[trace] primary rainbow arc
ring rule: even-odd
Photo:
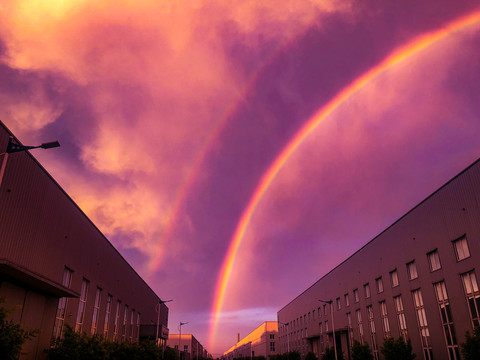
[[[209,347],[212,348],[215,338],[219,317],[223,304],[229,279],[232,272],[237,253],[250,221],[260,201],[279,172],[293,153],[317,127],[317,126],[350,97],[380,75],[415,54],[452,34],[474,25],[480,21],[480,11],[476,11],[453,21],[441,28],[419,36],[405,45],[396,49],[381,62],[363,74],[343,89],[333,98],[310,118],[287,144],[262,176],[237,225],[219,274],[212,309],[213,320],[210,328]]]

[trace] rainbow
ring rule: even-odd
[[[405,45],[397,48],[381,62],[357,78],[342,90],[325,105],[316,112],[302,127],[279,154],[261,178],[240,219],[233,235],[226,255],[218,277],[212,309],[213,320],[210,328],[209,341],[209,348],[213,348],[215,340],[219,317],[223,304],[229,279],[234,265],[237,253],[250,221],[259,203],[278,173],[290,157],[309,135],[315,130],[317,126],[350,97],[380,75],[415,54],[437,42],[480,21],[480,11],[476,11],[453,21],[441,28],[419,36]]]
[[[300,27],[271,52],[255,74],[250,77],[237,99],[225,112],[223,116],[217,121],[209,135],[194,159],[192,165],[175,193],[174,200],[168,210],[163,233],[157,242],[157,248],[154,255],[150,260],[148,265],[149,271],[148,277],[151,278],[162,262],[168,247],[167,244],[178,221],[183,205],[201,170],[205,159],[208,154],[214,146],[218,137],[222,132],[231,116],[237,111],[241,104],[245,102],[249,93],[257,82],[264,69],[268,67],[282,50],[287,48],[295,39],[308,30],[312,23],[307,23]]]

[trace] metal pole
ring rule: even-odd
[[[179,344],[178,348],[179,352],[180,360],[182,360],[181,355],[180,349],[181,335],[181,329],[182,325],[188,324],[188,322],[184,322],[183,324],[180,320],[179,327]]]
[[[333,340],[334,345],[335,359],[336,360],[338,359],[337,354],[336,342],[335,335],[334,314],[333,316],[333,302],[334,301],[330,300],[331,314],[332,322]]]
[[[163,300],[159,299],[159,303],[156,306],[157,316],[157,320],[156,339],[156,346],[159,347],[160,345],[159,331],[160,313],[161,309],[161,305],[171,301],[173,300]],[[164,344],[162,344],[162,359],[163,357],[163,348]]]
[[[28,150],[40,148],[47,149],[58,147],[60,146],[59,141],[44,143],[38,146],[28,146],[20,145],[13,143],[13,138],[14,137],[10,136],[5,152],[0,154],[0,155],[4,155],[1,166],[0,171],[0,186],[2,184],[9,153],[19,152],[23,152]]]
[[[287,350],[288,354],[290,352],[289,349],[289,327],[288,329],[289,323],[284,324],[287,326]]]
[[[159,330],[160,312],[160,304],[159,302],[156,306],[157,314],[158,312],[157,320],[156,337],[156,345],[158,348],[159,344]]]
[[[335,334],[334,318],[333,313],[333,300],[329,300],[327,301],[319,299],[317,300],[319,301],[330,305],[332,322],[332,326],[333,342],[334,346],[335,360],[337,360],[337,352]]]

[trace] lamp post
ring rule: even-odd
[[[289,331],[287,327],[287,353],[291,352],[289,350]],[[289,322],[285,323],[279,321],[279,323],[283,325],[288,327],[289,323],[287,323]]]
[[[156,338],[156,344],[158,348],[159,346],[159,331],[160,313],[160,306],[165,303],[173,301],[174,300],[163,300],[159,299],[159,303],[157,304],[155,308],[157,313],[157,319]]]
[[[318,299],[318,301],[329,304],[330,306],[332,323],[332,327],[333,341],[334,346],[335,360],[337,360],[337,352],[335,334],[335,329],[333,311],[333,300],[329,300],[327,301]]]
[[[0,154],[0,155],[4,155],[3,158],[0,170],[0,187],[3,180],[4,175],[9,154],[17,152],[21,152],[33,149],[39,148],[48,149],[53,148],[61,146],[58,141],[44,143],[40,145],[36,146],[26,146],[13,143],[13,138],[11,135],[8,142],[7,148],[5,152]]]
[[[184,325],[188,324],[188,322],[181,322],[180,320],[179,327],[179,347],[178,345],[179,351],[179,356],[180,354],[181,355],[181,350],[180,351],[181,337],[181,327]],[[182,360],[181,357],[182,356],[180,356],[180,359],[181,360]]]

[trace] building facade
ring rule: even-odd
[[[159,323],[160,328],[168,328],[168,308],[145,282],[125,260],[105,237],[29,152],[18,152],[0,156],[0,164],[5,166],[0,181],[0,296],[5,299],[4,307],[16,309],[11,315],[12,319],[28,329],[39,329],[39,334],[22,348],[21,359],[44,359],[44,350],[50,346],[52,338],[61,336],[66,324],[79,332],[103,335],[110,340],[123,341],[137,341],[143,324],[150,325]],[[0,149],[6,149],[11,134],[5,126],[0,123]]]
[[[211,356],[208,352],[198,340],[191,334],[170,334],[166,343],[169,347],[178,351],[180,356],[180,360],[195,360],[201,358],[211,358]]]
[[[480,162],[477,161],[458,175],[298,296],[278,312],[280,347],[280,352],[298,350],[304,357],[310,350],[319,356],[335,343],[338,352],[343,352],[344,358],[350,359],[353,341],[367,342],[372,349],[375,359],[383,359],[380,350],[385,337],[410,339],[414,351],[418,359],[460,359],[460,345],[465,339],[465,333],[480,325],[480,293],[477,279],[480,269]]]
[[[262,356],[266,359],[268,359],[270,355],[274,355],[278,353],[278,348],[277,344],[278,338],[278,322],[274,321],[266,321],[246,336],[240,340],[240,338],[236,344],[223,354],[222,359],[226,360],[230,360],[242,358],[250,358]]]

